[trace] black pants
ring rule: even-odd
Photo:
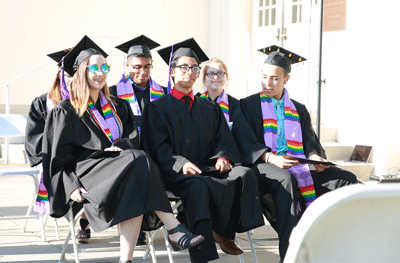
[[[264,214],[272,226],[278,234],[279,240],[279,251],[282,263],[289,245],[289,238],[293,228],[297,225],[297,202],[299,195],[297,185],[297,180],[289,172],[278,167],[272,164],[265,163],[261,163],[252,167],[258,177],[259,188]]]

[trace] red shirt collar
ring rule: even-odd
[[[193,91],[192,91],[188,94],[186,94],[174,88],[173,88],[170,94],[174,97],[184,102],[186,101],[182,98],[186,96],[190,97],[190,103],[189,110],[191,110],[194,100],[194,98]]]
[[[192,91],[188,94],[186,94],[174,88],[173,88],[170,94],[174,97],[180,100],[182,100],[182,97],[187,96],[189,96],[191,99],[193,103],[194,99],[193,91]]]

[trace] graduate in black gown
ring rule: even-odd
[[[227,67],[224,62],[216,58],[213,58],[205,64],[203,71],[203,82],[206,88],[205,92],[198,94],[201,98],[215,102],[219,104],[224,113],[226,121],[230,124],[232,133],[239,148],[243,164],[253,169],[259,180],[259,190],[264,214],[269,221],[272,227],[277,231],[279,239],[279,249],[282,261],[288,247],[290,234],[292,229],[297,223],[296,213],[297,187],[296,179],[292,176],[281,175],[280,173],[269,173],[268,177],[265,176],[265,170],[272,170],[269,164],[265,163],[266,155],[268,151],[268,147],[264,144],[260,143],[244,117],[239,105],[239,100],[227,94],[226,90],[229,80],[229,75]]]
[[[128,101],[132,109],[134,115],[135,125],[140,132],[141,115],[145,105],[151,101],[155,100],[166,94],[166,88],[162,87],[152,79],[151,74],[153,66],[153,62],[151,50],[159,46],[159,44],[145,36],[141,35],[115,47],[128,55],[125,65],[129,74],[125,75],[125,69],[121,80],[117,84],[110,87],[110,93],[114,96]],[[141,231],[138,240],[137,245],[146,245],[146,235],[144,231]]]
[[[202,242],[203,237],[193,235],[174,217],[157,167],[139,147],[138,132],[134,125],[132,112],[128,103],[120,99],[112,100],[106,83],[107,75],[110,69],[105,58],[107,54],[91,40],[86,35],[64,59],[65,69],[73,78],[71,86],[71,98],[61,102],[49,112],[45,126],[43,141],[43,157],[44,183],[48,190],[50,202],[50,214],[55,217],[65,216],[70,206],[78,206],[82,204],[91,227],[96,231],[101,231],[119,223],[120,231],[120,262],[131,262],[134,249],[144,214],[154,212],[167,227],[171,244],[175,250],[183,249],[195,246]]]
[[[225,252],[233,254],[243,253],[240,249],[231,246],[236,232],[244,232],[264,225],[258,195],[257,181],[254,173],[251,169],[234,165],[240,161],[239,152],[220,107],[214,103],[193,96],[192,88],[200,73],[200,63],[209,59],[193,39],[189,39],[158,51],[165,61],[169,62],[171,51],[173,49],[170,66],[170,73],[175,85],[171,93],[146,105],[142,122],[142,135],[144,148],[158,164],[162,173],[167,190],[171,191],[182,200],[186,213],[188,226],[194,233],[203,235],[205,239],[202,245],[189,250],[191,262],[205,262],[217,259],[218,255],[214,241],[214,234]]]
[[[117,84],[110,87],[110,91],[112,95],[126,100],[130,103],[135,119],[136,126],[140,128],[141,117],[144,106],[151,101],[155,100],[167,93],[166,88],[160,85],[152,79],[151,74],[153,66],[153,62],[151,50],[159,46],[159,44],[143,35],[142,35],[115,47],[127,54],[126,67],[129,74],[123,74],[123,78]]]
[[[276,46],[272,46],[259,51],[269,54],[263,65],[261,74],[262,84],[262,91],[241,100],[240,104],[243,114],[255,135],[258,142],[267,146],[268,150],[266,157],[267,166],[257,166],[259,177],[259,186],[261,190],[270,184],[270,179],[276,177],[283,177],[290,178],[295,175],[301,196],[302,212],[316,198],[324,193],[346,185],[357,183],[355,175],[339,168],[326,165],[317,164],[310,167],[306,165],[301,165],[296,161],[285,157],[290,156],[312,159],[310,160],[324,161],[326,157],[325,152],[318,138],[313,130],[309,113],[304,105],[290,98],[288,91],[283,87],[290,77],[291,64],[306,60],[292,52]],[[290,234],[296,222],[292,220],[286,220],[286,227]],[[275,205],[276,210],[280,207]],[[283,260],[284,255],[280,254]],[[292,215],[291,219],[296,218]]]

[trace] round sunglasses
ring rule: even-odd
[[[92,74],[97,74],[99,71],[99,69],[98,65],[88,65],[87,67]],[[101,67],[101,71],[106,74],[108,74],[110,72],[110,68],[111,66],[107,64],[103,64]]]

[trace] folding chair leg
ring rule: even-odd
[[[239,255],[239,259],[240,263],[244,263],[244,261],[243,254],[239,254],[238,257]],[[237,236],[235,236],[235,240],[234,240],[237,245],[240,246],[239,242],[238,241]]]
[[[28,174],[33,178],[34,182],[35,190],[34,190],[32,198],[26,214],[26,217],[27,217],[31,216],[31,212],[32,212],[38,190],[39,185],[38,184],[36,175],[32,174]],[[28,220],[28,218],[26,218],[22,226],[23,232],[27,232],[26,231]]]
[[[150,230],[148,233],[148,247],[144,256],[143,257],[144,260],[146,260],[148,256],[149,252],[150,253],[152,260],[153,263],[157,263],[156,255],[155,254],[154,241],[154,237],[156,233],[156,231],[155,230],[153,234],[151,234]]]
[[[65,262],[65,255],[67,247],[72,234],[73,245],[74,251],[75,263],[80,263],[79,257],[77,244],[74,227],[75,227],[76,221],[73,216],[72,208],[70,208],[67,214],[68,219],[70,223],[70,230],[68,233],[62,249],[60,260],[59,263]]]
[[[251,231],[247,231],[247,234],[250,247],[253,259],[253,261],[254,263],[258,263],[257,258],[255,253],[252,239],[251,235]]]
[[[169,260],[170,263],[174,263],[173,257],[172,254],[171,245],[169,244],[168,237],[167,229],[166,229],[165,225],[162,226],[165,242],[166,246]]]
[[[56,218],[54,218],[54,226],[56,234],[56,240],[60,240],[59,232],[58,227],[58,223]]]
[[[41,223],[41,230],[42,238],[42,242],[45,242],[46,238],[45,234],[44,225],[45,224],[43,214],[41,213],[40,212],[39,219]]]

